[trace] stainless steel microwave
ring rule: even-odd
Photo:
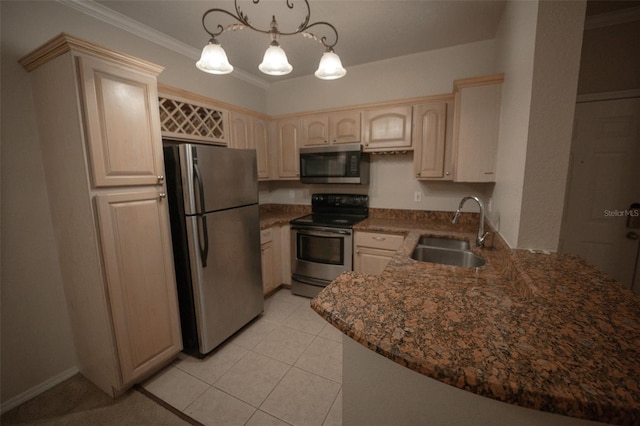
[[[300,179],[301,183],[318,184],[328,183],[333,184],[369,184],[369,154],[362,152],[361,144],[344,144],[327,146],[300,148]]]

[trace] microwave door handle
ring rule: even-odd
[[[209,241],[207,223],[207,219],[204,214],[205,210],[204,191],[200,169],[197,164],[193,164],[194,180],[197,184],[199,194],[198,201],[199,199],[200,210],[198,216],[202,224],[202,242],[200,239],[200,235],[198,236],[201,259],[203,267],[206,267],[209,248]]]

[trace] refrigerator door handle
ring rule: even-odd
[[[204,191],[201,174],[198,165],[194,163],[193,165],[194,179],[198,186],[198,199],[200,207],[199,216],[202,223],[202,236],[203,242],[200,238],[200,232],[198,232],[198,240],[201,258],[202,266],[206,267],[209,248],[209,242],[206,216],[202,215],[205,213],[205,208]]]

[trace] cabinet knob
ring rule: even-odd
[[[450,171],[448,171],[445,173],[447,177],[448,176],[450,175]]]
[[[421,172],[419,171],[417,172],[416,173],[417,176],[421,176]]]
[[[164,176],[162,175],[161,175],[157,176],[158,183],[159,181],[160,183],[164,181]]]
[[[159,194],[159,198],[162,199],[166,198],[166,193],[162,192],[160,193]]]

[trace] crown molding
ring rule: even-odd
[[[636,7],[632,7],[613,11],[596,15],[592,15],[587,17],[584,28],[586,30],[590,30],[615,25],[632,22],[640,20],[640,6]]]
[[[92,0],[55,0],[59,3],[121,29],[174,52],[196,61],[200,58],[201,52],[197,49],[163,33],[104,6]],[[264,89],[268,88],[271,84],[267,82],[241,70],[236,69],[231,76]]]

